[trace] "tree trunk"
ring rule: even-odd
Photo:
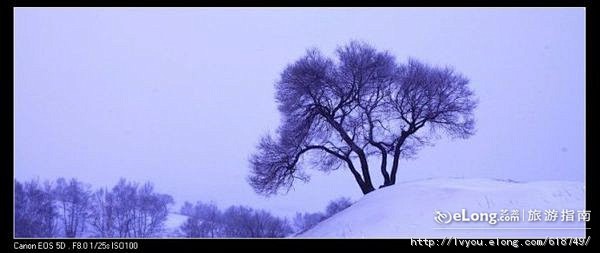
[[[390,181],[389,185],[394,185],[396,182],[396,176],[400,157],[401,149],[401,147],[406,139],[410,134],[410,132],[408,132],[402,131],[402,133],[397,142],[395,148],[393,158],[392,169],[391,167]]]
[[[351,171],[353,175],[363,194],[367,194],[373,191],[374,191],[374,189],[371,182],[370,181],[367,183],[360,174],[359,174],[351,160],[347,159],[346,162],[350,171]]]
[[[372,184],[363,183],[359,183],[359,185],[363,194],[365,195],[375,190],[373,186],[372,185]]]
[[[384,179],[384,183],[378,188],[382,188],[386,186],[390,185],[390,176],[388,172],[387,171],[387,154],[385,148],[380,144],[374,143],[373,145],[379,149],[381,153],[381,159],[380,170],[382,175]]]
[[[394,158],[391,172],[390,177],[390,181],[388,185],[385,186],[394,185],[396,182],[396,177],[399,160],[399,152],[398,154],[394,154]]]
[[[390,177],[390,181],[388,185],[385,186],[394,185],[396,182],[396,176],[399,162],[400,156],[400,148],[399,144],[396,148],[395,153],[394,151],[393,162]]]
[[[320,110],[321,115],[325,118],[328,123],[336,130],[342,139],[351,149],[351,150],[357,154],[361,165],[362,177],[363,185],[360,183],[363,194],[366,194],[374,190],[370,176],[368,164],[364,150],[359,147],[346,132],[346,130],[337,122],[329,115],[325,111]]]
[[[364,195],[365,195],[375,190],[373,186],[372,185],[370,186],[361,187],[361,190]]]
[[[363,194],[366,194],[372,191],[374,191],[374,189],[370,176],[368,165],[366,158],[366,156],[361,149],[361,153],[359,155],[359,159],[361,163],[361,169],[362,171],[365,187],[364,191],[363,189]]]

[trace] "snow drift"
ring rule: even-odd
[[[463,238],[544,238],[548,236],[585,236],[585,223],[578,220],[578,212],[585,209],[585,197],[583,182],[559,181],[544,181],[524,183],[512,181],[485,179],[452,179],[431,179],[401,183],[377,190],[365,196],[348,208],[320,223],[311,229],[295,236],[306,238],[322,237],[331,238],[347,237],[352,238],[414,238],[418,237],[441,238],[453,236]],[[464,208],[467,218],[472,218],[473,213],[497,213],[497,224],[490,224],[491,216],[485,221],[481,221],[443,223],[448,220],[443,218],[441,224],[434,220],[436,210],[448,214],[461,213]],[[562,209],[574,211],[574,222],[561,221]],[[556,210],[558,216],[555,222],[546,221],[545,210]],[[529,210],[539,210],[541,221],[529,221]],[[519,221],[504,222],[499,220],[503,214],[519,216]],[[518,210],[518,214],[514,214],[513,210]]]

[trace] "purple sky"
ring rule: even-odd
[[[398,178],[402,181],[431,177],[478,177],[523,180],[584,180],[585,156],[584,116],[585,70],[585,9],[579,8],[250,8],[15,8],[15,148],[15,176],[18,180],[75,177],[96,187],[114,185],[120,177],[139,181],[152,180],[159,191],[172,194],[179,205],[184,201],[213,201],[222,207],[237,203],[268,209],[279,215],[290,215],[297,211],[321,211],[329,200],[343,196],[357,200],[361,194],[350,173],[344,170],[325,174],[314,170],[312,182],[298,185],[288,194],[265,198],[255,194],[245,180],[249,172],[248,159],[262,134],[275,130],[280,122],[274,98],[274,84],[285,66],[303,55],[306,49],[314,46],[331,56],[336,46],[354,39],[363,40],[380,49],[390,50],[402,63],[410,56],[432,64],[451,65],[471,79],[471,85],[480,101],[476,114],[477,134],[467,140],[438,140],[435,146],[424,148],[415,160],[401,162]],[[380,176],[375,171],[371,174],[379,186]]]

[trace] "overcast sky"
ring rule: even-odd
[[[185,201],[213,201],[222,207],[237,203],[268,209],[279,215],[290,215],[297,211],[323,210],[329,200],[343,196],[357,200],[362,195],[351,174],[346,169],[326,174],[314,171],[311,183],[298,185],[287,194],[266,198],[256,195],[246,181],[249,171],[248,159],[261,135],[278,128],[279,116],[274,98],[274,84],[285,66],[302,56],[307,48],[315,46],[331,57],[336,47],[353,39],[363,40],[382,50],[390,50],[401,63],[411,56],[436,65],[451,65],[468,77],[480,103],[476,111],[477,133],[468,140],[439,140],[435,146],[424,148],[414,160],[401,162],[398,177],[400,181],[436,177],[473,177],[510,179],[524,181],[547,180],[584,180],[585,156],[584,124],[585,120],[585,10],[580,8],[297,8],[21,8],[15,8],[15,79],[14,88],[15,124],[14,169],[17,180],[75,177],[96,186],[113,186],[120,177],[138,181],[152,181],[159,191],[173,195],[178,205]],[[377,187],[381,180],[378,172],[372,171]]]

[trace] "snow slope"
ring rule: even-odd
[[[469,179],[448,178],[444,179],[431,179],[401,183],[377,190],[365,196],[353,205],[319,224],[313,228],[296,236],[312,238],[316,237],[337,238],[341,237],[358,238],[413,238],[418,237],[441,238],[453,236],[463,238],[544,238],[548,236],[585,236],[585,222],[578,222],[578,211],[583,210],[585,206],[584,184],[580,182],[562,181],[544,181],[524,183],[489,179]],[[447,224],[439,224],[434,221],[434,211],[455,213],[463,210],[467,211],[465,217],[471,217],[472,213],[493,212],[497,213],[497,224],[491,225],[489,221],[469,222],[451,222]],[[513,222],[498,221],[503,209],[508,209],[509,216],[514,209],[519,210],[519,221]],[[573,209],[575,222],[561,222],[561,209]],[[558,219],[554,222],[544,221],[546,209],[555,209],[558,213]],[[528,212],[535,209],[540,210],[542,221],[530,222]]]
[[[175,212],[170,212],[164,225],[165,225],[165,231],[159,236],[162,237],[183,237],[185,236],[181,233],[180,228],[185,222],[188,218],[188,216]]]

